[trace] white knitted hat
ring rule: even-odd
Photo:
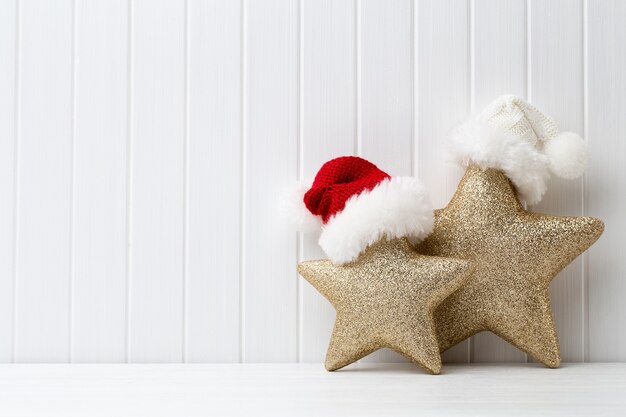
[[[559,132],[557,126],[551,118],[520,98],[512,95],[500,96],[479,114],[453,130],[449,138],[453,155],[462,165],[476,164],[484,169],[493,168],[501,170],[508,176],[515,186],[522,202],[531,205],[538,203],[545,193],[547,187],[546,183],[551,174],[564,178],[572,179],[581,176],[585,169],[587,160],[586,144],[580,136],[571,132]]]

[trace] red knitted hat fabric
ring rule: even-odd
[[[365,191],[370,191],[382,181],[391,178],[388,174],[379,169],[372,163],[362,158],[351,156],[344,156],[326,162],[317,173],[312,186],[306,193],[303,200],[307,208],[312,214],[321,216],[324,223],[337,213],[342,211],[348,199]]]

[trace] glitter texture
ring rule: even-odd
[[[326,370],[333,371],[352,363],[378,349],[385,347],[391,348],[432,373],[437,374],[441,368],[441,359],[434,326],[434,309],[448,296],[468,280],[473,266],[470,261],[420,255],[413,250],[407,240],[403,239],[382,240],[366,249],[356,261],[342,266],[333,265],[329,260],[306,261],[298,264],[298,272],[332,303],[337,312],[335,324],[325,362]]]
[[[435,211],[435,231],[416,248],[418,252],[430,255],[455,257],[474,261],[475,269],[471,279],[461,288],[444,301],[435,312],[437,335],[442,352],[473,335],[484,330],[491,331],[547,366],[554,368],[560,365],[559,346],[549,300],[549,284],[559,271],[593,244],[603,232],[604,222],[590,217],[558,217],[527,212],[523,209],[509,180],[502,172],[492,169],[483,170],[475,166],[469,166],[453,198],[446,208]]]

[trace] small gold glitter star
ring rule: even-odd
[[[441,360],[434,327],[434,309],[450,294],[461,286],[470,277],[472,266],[469,261],[420,255],[413,250],[406,239],[380,240],[366,249],[356,261],[342,266],[335,266],[329,260],[306,261],[298,265],[298,272],[333,304],[337,312],[335,324],[325,362],[326,369],[332,371],[350,364],[380,348],[389,347],[434,374],[440,373]]]
[[[558,367],[560,363],[559,346],[550,306],[548,286],[557,273],[594,243],[604,231],[603,221],[589,217],[558,217],[527,212],[523,209],[508,178],[500,171],[469,166],[453,198],[446,208],[435,211],[435,231],[416,248],[420,253],[469,259],[475,261],[475,269],[471,279],[437,308],[435,315],[438,338],[442,352],[465,339],[483,330],[490,330],[548,367]]]

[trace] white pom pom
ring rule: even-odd
[[[308,185],[297,183],[292,186],[284,190],[279,199],[279,205],[282,216],[287,219],[289,223],[299,231],[310,233],[321,230],[322,222],[321,217],[313,214],[308,210],[303,200],[304,195],[309,188]]]
[[[572,132],[562,132],[547,140],[544,147],[544,151],[549,160],[550,170],[557,176],[568,179],[573,179],[579,177],[584,173],[587,162],[587,148],[583,139],[578,135]]]

